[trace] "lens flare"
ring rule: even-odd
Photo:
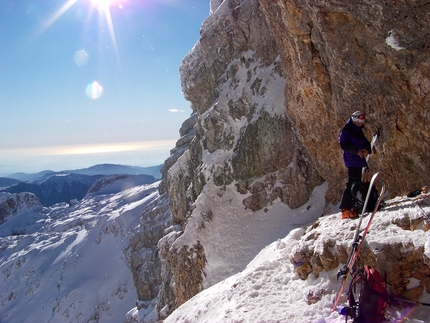
[[[110,8],[114,6],[121,8],[123,7],[124,0],[85,0],[94,8],[98,10],[107,25],[109,32],[114,51],[118,64],[120,70],[122,70],[117,42],[113,23]],[[61,7],[54,12],[48,19],[44,21],[40,27],[35,33],[34,38],[38,38],[42,34],[48,29],[74,5],[79,0],[66,0]],[[38,15],[39,10],[37,6],[29,6],[26,11],[27,15],[31,16]],[[82,12],[80,14],[82,17]]]
[[[76,52],[75,53],[74,58],[74,62],[75,62],[77,66],[82,66],[87,64],[89,57],[88,53],[84,50],[80,50]]]
[[[40,18],[41,16],[42,11],[40,6],[37,4],[32,4],[28,6],[26,10],[26,15],[31,18],[36,19]]]
[[[97,99],[101,97],[103,93],[103,87],[96,81],[93,82],[87,85],[86,90],[86,95],[92,99]]]
[[[48,20],[43,24],[42,29],[40,33],[41,33],[45,31],[50,27],[51,27],[54,22],[55,22],[66,12],[78,1],[76,0],[67,0]]]

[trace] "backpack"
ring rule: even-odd
[[[363,209],[364,204],[369,188],[370,183],[356,182],[351,185],[351,194],[353,202],[353,208],[357,213],[361,213]],[[373,185],[371,191],[369,198],[366,208],[365,212],[372,212],[374,209],[377,203],[379,195],[377,190]]]
[[[353,318],[353,323],[381,323],[384,319],[384,313],[387,306],[388,295],[385,286],[378,271],[375,269],[365,265],[365,269],[357,273],[353,278],[350,285],[348,293],[348,299],[349,307],[344,308],[340,313],[346,315],[346,323],[349,317]]]

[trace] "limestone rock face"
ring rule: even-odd
[[[238,190],[243,193],[250,192],[254,195],[245,202],[252,209],[260,209],[272,200],[279,197],[293,207],[298,207],[306,201],[313,187],[322,183],[322,179],[318,174],[308,152],[299,139],[286,111],[285,88],[287,81],[281,63],[277,46],[269,30],[258,1],[241,2],[237,1],[211,1],[211,8],[217,11],[207,19],[202,28],[200,40],[182,63],[180,73],[185,97],[191,101],[192,107],[199,117],[195,127],[196,132],[188,153],[168,173],[167,179],[172,211],[177,222],[182,224],[190,210],[190,206],[210,179],[212,185],[222,186],[237,182]],[[262,203],[258,193],[263,190],[256,187],[268,188],[269,192]],[[273,189],[275,180],[280,180],[285,184],[278,189]],[[250,188],[250,182],[262,177],[260,184],[254,184]],[[211,155],[210,161],[206,159],[206,155]]]
[[[187,230],[195,218],[202,218],[203,222],[199,224],[197,236],[204,235],[214,217],[223,216],[197,200],[204,190],[219,190],[220,194],[231,189],[237,192],[238,199],[244,210],[258,211],[267,207],[275,200],[279,199],[293,208],[299,207],[308,200],[313,188],[323,182],[306,148],[300,141],[286,110],[285,89],[287,78],[284,73],[276,43],[270,33],[258,1],[226,1],[210,3],[214,13],[205,22],[201,31],[201,39],[184,59],[180,69],[183,91],[197,117],[194,136],[187,151],[168,168],[165,179],[166,186],[170,199],[170,208],[177,231],[172,232],[160,241],[162,262],[173,274],[176,299],[176,306],[181,304],[204,288],[205,267],[208,261],[204,243],[196,237],[189,240]],[[174,309],[173,301],[159,299],[160,307],[169,306],[167,313]],[[168,296],[172,283],[162,285],[162,294]],[[206,286],[224,277],[206,278]],[[246,251],[249,260],[256,255]],[[234,262],[226,266],[238,266]],[[232,196],[232,205],[237,197]]]
[[[430,149],[428,144],[430,137],[430,80],[430,47],[428,41],[430,34],[430,3],[423,1],[399,2],[395,1],[320,1],[298,0],[287,1],[277,0],[273,1],[259,1],[272,34],[277,43],[284,71],[294,82],[287,83],[285,94],[288,114],[302,142],[309,151],[320,175],[329,182],[332,189],[327,200],[338,201],[343,175],[339,150],[336,141],[339,129],[354,110],[363,110],[367,113],[369,122],[367,132],[369,138],[378,127],[382,127],[382,135],[371,158],[371,169],[381,171],[392,196],[402,193],[428,183],[430,179]]]
[[[152,304],[158,295],[161,282],[161,267],[158,255],[157,243],[165,235],[165,229],[171,225],[171,216],[165,194],[154,199],[154,201],[147,206],[144,211],[145,216],[140,219],[140,223],[136,230],[131,236],[128,244],[124,250],[128,264],[130,265],[133,276],[139,302],[138,307],[147,307]]]
[[[211,223],[221,216],[216,209],[216,198],[230,193],[232,205],[237,202],[247,211],[256,212],[267,209],[277,199],[294,209],[307,202],[315,187],[327,181],[329,186],[326,196],[327,205],[339,203],[346,175],[337,138],[340,129],[354,111],[363,109],[369,118],[365,131],[368,139],[379,126],[382,131],[370,160],[371,171],[380,171],[392,197],[430,183],[430,79],[430,25],[430,3],[420,0],[405,2],[394,1],[276,0],[210,0],[210,15],[202,26],[200,39],[180,65],[180,77],[185,98],[190,101],[193,114],[184,124],[179,141],[163,168],[163,180],[159,192],[165,194],[172,219],[157,247],[163,279],[159,291],[157,305],[161,319],[202,289],[232,272],[220,273],[218,277],[207,277],[205,270],[213,255],[205,248],[204,237],[209,236],[222,246],[225,232],[211,233]],[[338,266],[347,256],[346,248],[330,238],[323,252],[316,257],[313,251],[300,250],[293,256],[292,261],[303,262],[302,275]],[[229,264],[235,270],[240,270],[233,258]],[[244,250],[245,254],[252,259],[252,251]]]

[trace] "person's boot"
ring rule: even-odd
[[[354,211],[353,207],[352,209],[342,209],[342,219],[353,219],[358,217],[358,214]]]

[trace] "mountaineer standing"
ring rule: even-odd
[[[353,183],[362,181],[362,174],[363,176],[363,182],[369,182],[369,177],[368,166],[366,158],[371,152],[371,144],[365,136],[363,132],[364,124],[366,121],[366,114],[360,111],[355,111],[341,130],[338,138],[338,142],[343,151],[343,156],[344,164],[347,168],[348,174],[348,181],[341,200],[340,208],[342,211],[342,219],[353,218],[358,216],[357,212],[354,208],[353,198],[351,190]],[[363,175],[363,167],[365,171]]]

